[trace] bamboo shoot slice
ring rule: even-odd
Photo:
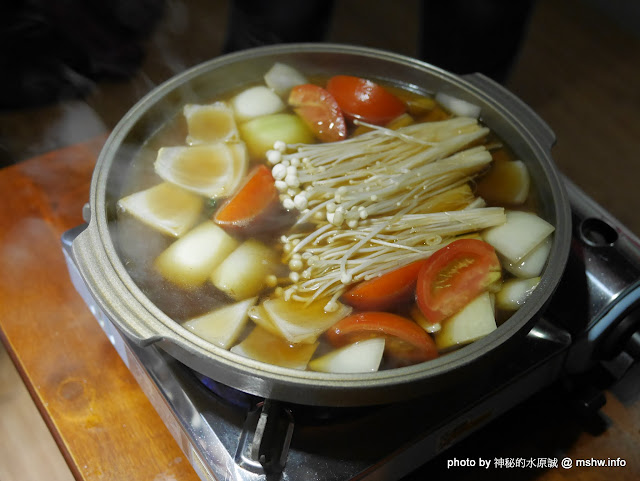
[[[200,337],[213,344],[225,349],[229,349],[236,341],[244,328],[248,320],[248,312],[258,299],[254,297],[233,304],[227,305],[187,321],[182,326]]]
[[[162,233],[175,237],[179,237],[189,230],[197,222],[205,200],[200,196],[167,182],[164,182],[148,189],[126,196],[118,201],[118,206],[140,221]]]

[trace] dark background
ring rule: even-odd
[[[42,2],[7,2],[0,8],[10,12],[1,16],[0,68],[0,166],[108,132],[136,101],[153,87],[186,68],[223,53],[227,31],[229,7],[227,0],[152,0],[101,2],[97,0]],[[639,201],[637,191],[640,139],[640,3],[621,0],[541,0],[536,2],[506,86],[536,110],[555,132],[559,141],[552,154],[561,170],[635,232],[640,235]],[[326,34],[327,41],[367,45],[418,57],[419,1],[375,2],[363,0],[337,1]],[[26,70],[29,80],[46,92],[43,98],[18,96]],[[61,75],[68,85],[52,100],[47,101],[46,82],[54,82]],[[479,17],[477,26],[480,38],[495,36],[496,26]],[[62,39],[51,32],[46,21],[53,18],[65,33]],[[440,41],[446,49],[452,37],[444,34]],[[429,20],[424,28],[438,28],[434,20]],[[486,48],[487,60],[497,54]],[[24,15],[24,4],[32,9]],[[82,2],[84,9],[73,9]]]

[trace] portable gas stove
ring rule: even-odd
[[[640,356],[640,240],[567,179],[566,184],[572,208],[573,234],[570,258],[565,273],[548,309],[504,364],[473,384],[395,404],[358,408],[327,408],[295,405],[256,397],[217,383],[194,372],[154,346],[141,348],[128,341],[97,306],[78,272],[71,250],[72,241],[86,226],[80,226],[65,233],[61,240],[72,281],[121,357],[133,374],[202,480],[389,480],[401,478],[508,410],[555,381],[570,378],[579,389],[581,376],[597,367],[611,373],[612,379],[621,377]],[[589,395],[582,398],[585,405],[598,410],[600,397]]]

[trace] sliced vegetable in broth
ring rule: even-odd
[[[379,84],[374,80],[342,75],[309,83],[307,75],[280,63],[266,74],[265,83],[253,84],[234,94],[184,106],[181,117],[148,142],[156,147],[155,170],[143,167],[133,169],[148,175],[133,177],[121,206],[132,211],[130,198],[146,200],[144,212],[133,216],[150,227],[168,246],[146,265],[144,291],[158,306],[169,289],[173,303],[188,315],[174,315],[174,320],[209,342],[243,356],[289,368],[336,372],[365,372],[427,361],[489,334],[525,301],[537,284],[549,251],[553,227],[534,212],[526,159],[516,159],[482,121],[479,107],[448,95],[426,96]],[[178,189],[188,194],[184,209],[166,199],[151,207],[146,191]],[[185,140],[175,146],[176,134]]]

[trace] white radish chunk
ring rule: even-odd
[[[311,370],[323,372],[340,373],[353,373],[374,372],[378,370],[382,359],[385,345],[385,339],[381,337],[360,341],[343,347],[330,352],[309,362],[308,366]]]
[[[248,89],[235,96],[231,101],[231,104],[235,114],[236,119],[240,122],[258,117],[277,113],[282,111],[287,107],[282,99],[273,91],[265,86],[256,86]]]
[[[502,288],[496,295],[496,306],[500,309],[511,311],[515,311],[521,307],[534,290],[540,281],[540,277],[535,277],[530,279],[510,279],[503,284]]]
[[[189,104],[184,106],[183,113],[187,123],[187,127],[188,131],[186,139],[187,144],[191,145],[221,141],[237,140],[238,136],[238,132],[233,111],[227,103],[223,102],[217,102],[207,105]]]
[[[172,244],[158,256],[154,263],[156,270],[166,279],[180,286],[188,288],[203,284],[208,278],[213,270],[238,246],[238,242],[231,237],[221,228],[211,221],[207,221],[194,228]]]
[[[442,92],[437,92],[434,99],[443,107],[451,113],[457,116],[464,117],[478,118],[480,116],[481,108],[477,105]]]
[[[140,221],[162,233],[175,237],[179,237],[189,230],[197,222],[205,200],[200,196],[167,182],[164,182],[148,189],[126,196],[118,201],[118,207],[127,212]]]
[[[438,351],[445,351],[455,347],[470,343],[487,335],[497,328],[491,298],[489,293],[483,293],[472,301],[459,312],[444,321],[441,330],[436,333],[434,337]]]
[[[291,300],[287,301],[282,298],[266,299],[263,303],[264,309],[275,326],[284,338],[293,343],[314,343],[320,335],[339,320],[351,313],[351,308],[341,303],[337,303],[337,308],[328,313],[324,309],[327,303],[326,299],[316,300],[306,306],[300,302]]]
[[[203,339],[213,344],[225,349],[229,349],[236,341],[244,328],[248,320],[248,312],[258,299],[255,297],[225,306],[200,316],[191,319],[182,324],[184,327]]]
[[[442,327],[440,323],[430,323],[416,304],[410,310],[410,315],[413,320],[428,333],[433,334],[439,331]]]
[[[494,247],[498,253],[505,257],[512,262],[517,262],[523,258],[528,254],[554,231],[554,227],[550,224],[538,216],[532,213],[521,211],[506,211],[506,221],[504,224],[485,230],[482,235],[483,239]]]
[[[251,239],[245,241],[226,258],[211,274],[211,280],[216,287],[237,301],[258,295],[265,288],[267,276],[275,272],[278,262],[278,257],[275,251],[258,241]]]
[[[154,166],[156,173],[166,181],[201,195],[212,198],[216,198],[229,196],[237,187],[246,173],[248,165],[248,157],[247,152],[243,144],[227,144],[223,142],[189,146],[164,147],[159,149]]]
[[[299,85],[308,83],[307,78],[296,69],[288,65],[278,62],[277,61],[264,76],[264,78],[266,85],[282,98],[286,98],[293,87]]]
[[[308,363],[317,348],[318,344],[292,344],[285,340],[257,326],[251,332],[242,342],[231,348],[231,352],[249,358],[266,363],[283,367],[301,370],[306,369]]]
[[[549,236],[524,257],[518,261],[512,262],[506,259],[502,259],[502,264],[506,270],[517,277],[526,279],[539,276],[544,268],[550,252],[552,244],[551,236]]]
[[[530,187],[530,179],[529,172],[524,162],[517,160],[513,161],[508,161],[494,162],[489,172],[478,181],[477,186],[477,194],[492,204],[504,204],[519,205],[524,203],[527,199]]]

